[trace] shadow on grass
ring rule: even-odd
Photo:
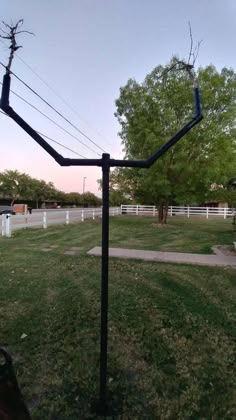
[[[174,299],[177,297],[179,301],[183,304],[186,310],[194,315],[200,316],[204,320],[210,323],[215,327],[219,329],[222,329],[230,335],[235,336],[236,332],[235,329],[235,325],[232,321],[227,318],[222,309],[213,304],[199,289],[199,288],[187,285],[188,284],[181,283],[173,279],[164,278],[160,278],[159,282],[164,290],[165,289],[169,291]]]

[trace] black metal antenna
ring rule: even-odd
[[[3,83],[0,108],[20,126],[25,131],[48,153],[54,158],[59,165],[64,166],[98,166],[102,168],[102,249],[101,276],[101,315],[100,348],[100,382],[99,397],[97,413],[101,415],[107,415],[109,406],[107,399],[107,365],[108,317],[108,281],[109,259],[109,176],[111,167],[125,167],[148,168],[151,166],[188,132],[203,119],[202,115],[199,91],[198,87],[194,87],[194,99],[195,113],[192,119],[162,146],[158,149],[149,157],[145,160],[121,160],[111,159],[109,154],[104,153],[101,159],[76,159],[66,158],[61,155],[52,147],[26,122],[10,107],[9,102],[10,86],[11,80],[9,71],[7,71],[3,78]]]

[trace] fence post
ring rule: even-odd
[[[82,210],[81,217],[81,221],[84,222],[84,210]]]
[[[44,229],[47,228],[47,212],[43,212],[43,227]]]
[[[69,223],[69,211],[66,211],[66,225],[70,224]]]
[[[95,220],[95,210],[93,208],[92,219]]]
[[[172,218],[173,214],[173,209],[171,205],[170,207],[170,215]]]
[[[138,205],[136,205],[136,215],[138,215]]]
[[[6,235],[5,228],[6,220],[6,216],[4,215],[2,215],[2,236],[5,236]]]
[[[207,206],[206,211],[206,217],[208,220],[209,214],[209,208]]]
[[[153,218],[155,215],[155,206],[153,206]]]
[[[6,215],[5,224],[5,236],[7,237],[11,237],[11,215],[9,214],[10,215]]]
[[[224,219],[226,219],[227,213],[227,208],[225,206],[224,211]]]
[[[115,209],[113,207],[112,211],[112,215],[115,216]]]
[[[187,216],[189,219],[190,215],[190,210],[188,205],[187,212]]]

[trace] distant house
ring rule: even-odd
[[[229,204],[221,201],[208,201],[210,202],[205,202],[202,204],[206,207],[221,208],[227,208]],[[210,191],[217,191],[222,190],[224,189],[224,185],[222,184],[211,183]]]
[[[208,202],[205,202],[201,204],[205,207],[220,208],[228,208],[228,203],[217,201],[212,201]]]
[[[54,209],[58,208],[58,202],[54,200],[46,200],[42,203],[41,208],[50,209]]]

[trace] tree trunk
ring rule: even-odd
[[[12,208],[15,201],[16,201],[17,197],[14,197],[11,202],[11,206]]]
[[[163,224],[166,224],[167,222],[168,210],[168,206],[169,205],[165,204],[163,210]]]
[[[158,223],[163,225],[167,223],[168,209],[168,204],[164,203],[159,203],[158,208]]]
[[[163,204],[159,204],[158,207],[158,223],[161,224],[163,223]]]

